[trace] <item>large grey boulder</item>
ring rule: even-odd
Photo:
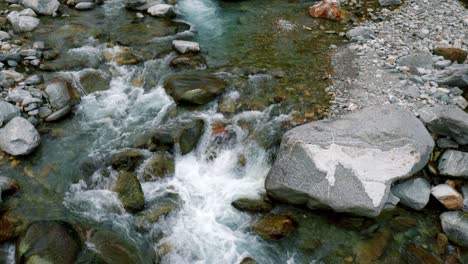
[[[43,15],[54,15],[58,9],[60,4],[57,0],[22,0],[21,3],[23,6],[28,7],[32,9],[36,12]]]
[[[444,232],[451,241],[459,245],[464,247],[468,247],[468,213],[461,212],[457,211],[458,212],[446,212],[440,215],[442,228]]]
[[[407,206],[416,210],[422,210],[428,203],[430,198],[431,190],[431,186],[429,182],[423,178],[415,178],[403,182],[396,185],[391,190],[394,195],[399,198],[401,203]]]
[[[446,150],[440,159],[438,166],[440,174],[450,176],[457,177],[468,178],[468,153],[459,151],[451,150]]]
[[[40,20],[37,18],[32,16],[22,15],[16,11],[14,11],[9,14],[8,13],[7,20],[9,21],[12,26],[14,31],[20,33],[33,31],[39,24]]]
[[[0,148],[4,151],[14,156],[30,154],[40,143],[40,136],[38,132],[32,124],[25,119],[21,117],[15,117],[2,128],[0,130]]]
[[[434,141],[421,122],[411,113],[398,106],[376,106],[337,119],[318,121],[297,127],[287,132],[283,137],[279,153],[275,162],[267,177],[265,185],[267,192],[274,198],[294,204],[305,204],[310,208],[329,208],[339,212],[346,212],[368,216],[375,216],[379,214],[388,200],[391,185],[394,181],[410,177],[425,166],[428,162],[434,146]]]
[[[455,64],[441,71],[437,72],[434,76],[434,81],[438,83],[440,85],[445,85],[457,87],[468,87],[468,64]]]
[[[404,56],[397,60],[397,64],[401,66],[406,66],[413,69],[419,68],[428,69],[432,69],[433,65],[432,54],[428,52],[414,52],[414,53]]]
[[[428,107],[424,108],[419,111],[420,118],[430,131],[439,135],[448,136],[455,140],[458,144],[464,145],[468,144],[468,114],[459,108],[455,106],[437,106],[435,107]]]
[[[19,108],[7,102],[1,101],[0,102],[0,127],[2,126],[4,122],[6,123],[8,122],[15,117],[20,116],[20,112]]]

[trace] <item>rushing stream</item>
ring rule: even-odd
[[[305,11],[312,1],[253,1],[225,2],[210,0],[180,0],[177,6],[181,21],[169,22],[148,17],[142,22],[137,20],[133,12],[126,11],[120,0],[109,0],[95,10],[78,14],[73,12],[68,18],[44,18],[35,38],[61,49],[83,49],[89,52],[106,53],[111,57],[121,48],[107,46],[104,42],[129,43],[145,58],[145,63],[129,66],[118,66],[112,58],[98,69],[111,79],[106,88],[84,92],[72,118],[46,126],[39,150],[18,164],[3,160],[0,171],[18,180],[22,191],[8,201],[13,213],[30,220],[60,220],[76,223],[86,230],[106,234],[105,239],[128,245],[131,255],[141,263],[154,263],[158,259],[163,263],[238,263],[248,255],[260,263],[339,263],[363,249],[369,251],[380,245],[379,234],[389,237],[387,232],[372,233],[380,226],[401,230],[390,237],[385,263],[399,263],[401,246],[405,240],[417,241],[432,249],[432,240],[437,233],[438,218],[425,213],[398,209],[377,219],[362,218],[277,205],[273,212],[288,214],[299,224],[293,236],[277,241],[265,240],[251,231],[251,226],[261,215],[240,212],[230,205],[232,201],[242,197],[259,198],[264,195],[264,181],[272,162],[278,141],[285,129],[308,120],[318,119],[325,116],[329,98],[323,89],[328,85],[329,65],[329,45],[341,39],[335,34],[324,34],[324,30],[337,30],[345,27],[338,23],[310,19]],[[145,181],[143,168],[155,154],[147,150],[137,149],[146,160],[136,169],[145,197],[145,213],[164,208],[169,211],[153,223],[142,220],[142,214],[128,214],[113,190],[118,174],[109,164],[109,157],[120,151],[133,149],[135,141],[145,132],[170,122],[199,119],[204,121],[203,135],[193,151],[185,155],[175,146],[175,175],[155,181]],[[175,55],[166,46],[175,36],[183,38],[194,36],[200,44],[210,70],[230,82],[227,92],[207,105],[199,107],[181,107],[176,104],[163,87],[164,80],[175,72],[168,64]],[[78,263],[90,263],[89,258],[100,247],[91,235]],[[14,263],[14,246],[5,243],[0,249],[0,254],[7,256],[7,263]],[[77,72],[62,71],[60,75],[79,83]],[[233,111],[222,111],[225,102],[234,102],[237,108]],[[222,131],[213,129],[221,124]]]

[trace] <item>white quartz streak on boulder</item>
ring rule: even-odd
[[[362,181],[365,190],[369,197],[372,199],[374,206],[378,206],[385,194],[387,181],[402,175],[406,175],[411,171],[413,164],[421,158],[419,155],[414,156],[410,154],[416,150],[412,145],[406,145],[400,148],[395,148],[388,151],[383,151],[379,149],[366,149],[354,147],[349,147],[332,144],[328,148],[324,149],[315,145],[308,145],[310,156],[319,170],[326,173],[326,178],[331,186],[335,186],[335,171],[337,166],[340,165],[347,169],[351,169],[358,179]],[[377,175],[382,175],[382,178],[374,177]]]

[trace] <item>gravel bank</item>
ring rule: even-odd
[[[468,10],[459,2],[455,0],[439,1],[433,0],[408,1],[393,11],[384,8],[374,15],[372,20],[359,25],[360,31],[353,35],[350,44],[338,48],[333,59],[335,74],[332,85],[326,89],[336,96],[331,102],[330,117],[337,116],[373,105],[392,104],[401,105],[416,113],[419,108],[426,106],[455,104],[464,109],[468,106],[462,95],[462,87],[442,84],[441,76],[449,74],[453,67],[460,67],[466,72],[459,77],[467,76],[467,61],[458,65],[433,54],[433,50],[437,47],[451,47],[460,48],[466,51],[468,44]],[[407,65],[402,58],[409,55],[414,56],[411,61],[417,65]],[[432,61],[427,61],[428,53]]]

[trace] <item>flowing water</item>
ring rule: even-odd
[[[110,76],[110,84],[99,91],[83,94],[73,117],[55,124],[49,124],[43,131],[41,146],[32,156],[18,161],[3,159],[0,171],[18,180],[22,190],[6,202],[12,213],[28,220],[63,220],[95,230],[106,230],[118,236],[123,245],[129,244],[138,263],[152,263],[158,260],[164,263],[239,263],[244,257],[251,256],[261,263],[342,263],[347,258],[359,255],[359,248],[371,251],[380,246],[374,238],[383,233],[374,230],[395,227],[399,230],[390,240],[383,263],[397,263],[401,261],[401,247],[408,240],[432,249],[432,242],[438,231],[436,214],[417,213],[399,209],[383,215],[377,220],[323,212],[313,212],[278,204],[272,212],[290,215],[298,224],[297,231],[286,239],[275,241],[262,239],[251,230],[251,226],[261,215],[240,212],[231,206],[231,202],[240,197],[260,198],[264,193],[264,181],[274,157],[276,143],[285,129],[302,122],[321,118],[326,112],[328,97],[324,91],[329,73],[328,46],[332,43],[339,44],[339,36],[322,33],[326,30],[338,30],[345,27],[338,23],[310,19],[305,12],[311,1],[253,1],[225,2],[210,0],[180,0],[178,5],[181,21],[172,22],[150,18],[138,20],[133,12],[125,11],[121,0],[111,0],[94,11],[81,13],[71,12],[68,18],[43,18],[34,38],[46,41],[50,46],[63,50],[74,48],[114,54],[120,49],[103,43],[130,43],[147,61],[133,66],[118,66],[112,59],[98,68]],[[137,170],[145,197],[145,212],[171,205],[176,209],[155,223],[141,222],[141,215],[133,215],[126,212],[113,189],[118,174],[109,165],[109,158],[113,153],[133,147],[133,143],[145,131],[174,120],[203,119],[205,131],[194,151],[183,156],[175,149],[175,176],[155,181],[145,181],[142,168],[154,154],[147,150],[139,150],[146,160]],[[202,107],[179,107],[165,92],[162,81],[175,72],[167,64],[174,56],[167,44],[175,37],[185,38],[194,34],[211,69],[231,84],[224,96]],[[12,244],[3,244],[0,250],[8,263],[13,263],[14,248]],[[222,102],[232,100],[238,105],[235,111],[220,111]],[[91,252],[98,246],[90,238],[83,252]],[[62,72],[60,76],[67,76],[77,82],[76,72]],[[212,128],[221,123],[224,131],[217,133]],[[418,223],[408,226],[406,220]],[[394,219],[404,219],[402,224]],[[86,259],[86,253],[79,258]]]

